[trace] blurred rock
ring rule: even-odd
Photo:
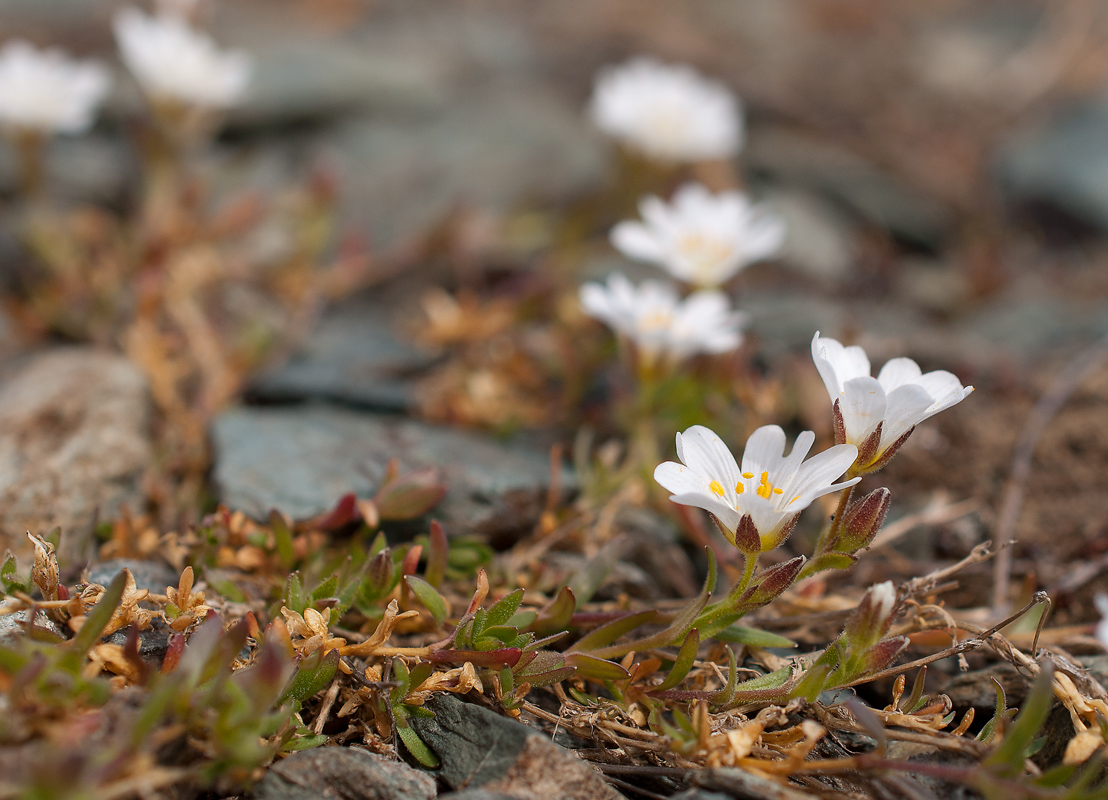
[[[168,586],[177,587],[180,576],[168,566],[160,562],[121,558],[117,558],[89,565],[85,572],[87,582],[107,586],[124,568],[129,569],[135,581],[137,589],[145,589],[154,594],[164,595]]]
[[[928,311],[948,315],[967,304],[972,294],[972,287],[964,272],[955,265],[946,262],[921,258],[906,257],[898,262],[895,269],[895,297],[910,298],[912,302]]]
[[[957,328],[968,339],[977,339],[1001,348],[1008,355],[1026,359],[1041,356],[1057,350],[1090,343],[1104,333],[1105,321],[1108,317],[1108,306],[1102,301],[1089,304],[1076,300],[1042,294],[1035,296],[999,296],[959,322]]]
[[[160,669],[168,649],[170,636],[174,633],[162,619],[155,617],[147,628],[137,631],[138,647],[138,656],[153,669]],[[124,647],[134,628],[129,626],[112,634],[103,640],[107,643]],[[158,593],[164,593],[164,588]]]
[[[744,156],[751,170],[768,174],[777,182],[796,185],[819,191],[867,221],[910,243],[937,249],[945,238],[953,220],[952,211],[940,202],[912,188],[865,159],[822,140],[802,135],[785,128],[753,128]]]
[[[217,419],[212,432],[215,453],[214,479],[221,502],[259,518],[275,508],[300,519],[330,510],[342,495],[351,491],[362,497],[372,497],[383,479],[389,459],[395,458],[402,472],[424,466],[438,467],[449,490],[444,501],[430,513],[444,523],[448,534],[481,533],[493,537],[513,535],[533,525],[541,511],[549,478],[548,453],[518,444],[504,445],[475,433],[433,426],[409,420],[324,407],[244,408],[229,410]],[[571,474],[563,475],[563,486],[573,487]]]
[[[9,645],[22,636],[26,635],[26,627],[29,611],[26,610],[0,616],[0,644]],[[65,637],[57,623],[50,619],[44,611],[39,610],[35,617],[33,638],[41,637],[50,641],[59,641]]]
[[[476,705],[466,703],[451,695],[435,695],[425,705],[436,715],[432,718],[413,717],[411,723],[416,732],[441,760],[438,778],[451,789],[482,787],[490,796],[498,793],[522,800],[595,800],[616,799],[621,796],[608,786],[596,770],[564,748],[554,744],[540,731]]]
[[[1013,205],[1044,204],[1084,222],[1108,231],[1108,100],[1069,107],[1038,127],[1017,132],[1001,153],[998,163],[998,177]]]
[[[297,752],[273,764],[252,791],[252,797],[258,800],[431,800],[436,797],[436,785],[433,777],[408,765],[356,747],[321,747]]]
[[[559,199],[594,187],[603,177],[607,154],[597,134],[587,124],[582,113],[569,100],[542,86],[501,86],[466,97],[437,114],[415,119],[369,116],[343,123],[321,140],[317,149],[325,162],[330,162],[341,177],[341,192],[345,221],[369,227],[374,245],[386,247],[425,230],[461,203],[501,212],[532,198]]]
[[[785,221],[787,231],[785,242],[778,258],[785,264],[819,280],[832,281],[844,277],[852,267],[853,251],[849,221],[826,201],[805,192],[776,191],[766,194],[766,199],[775,212]]]
[[[358,406],[377,411],[401,412],[410,410],[414,403],[413,379],[434,363],[435,358],[397,333],[398,320],[393,304],[374,295],[342,304],[328,311],[299,353],[283,366],[258,378],[247,391],[249,400],[264,403],[324,400]]]
[[[47,351],[33,357],[0,387],[0,548],[9,547],[18,554],[31,550],[24,532],[46,533],[56,526],[63,528],[58,560],[64,565],[75,565],[86,558],[95,520],[115,517],[124,505],[139,512],[145,501],[140,480],[152,457],[148,431],[152,410],[145,379],[139,370],[125,358],[89,348],[72,348]]]
[[[137,164],[129,151],[128,144],[121,137],[95,134],[77,136],[59,136],[51,139],[46,155],[46,182],[51,198],[75,202],[118,203],[128,186],[132,186],[137,179]],[[3,147],[0,151],[0,192],[15,194],[19,178],[16,156],[11,148]]]

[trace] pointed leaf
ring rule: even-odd
[[[687,635],[672,668],[663,683],[657,687],[658,692],[676,687],[688,674],[694,665],[700,643],[699,632],[694,627]]]
[[[651,621],[656,617],[658,612],[652,609],[628,614],[599,627],[580,639],[573,647],[574,652],[588,652],[601,647],[607,646],[624,635]]]
[[[413,575],[407,575],[403,578],[411,590],[430,612],[437,623],[442,624],[446,619],[448,612],[445,600],[431,584]]]
[[[126,569],[122,569],[113,579],[97,603],[88,613],[80,629],[71,640],[73,648],[80,653],[87,653],[98,640],[102,631],[106,628],[122,599],[130,572]]]
[[[735,624],[733,624],[718,632],[713,638],[728,642],[743,644],[751,647],[766,648],[772,647],[783,648],[792,648],[797,646],[795,642],[777,634]]]
[[[567,665],[575,667],[578,675],[603,681],[611,681],[624,680],[630,677],[629,673],[619,664],[579,652],[573,652],[566,655],[565,660]]]
[[[523,600],[524,590],[520,588],[503,597],[487,610],[487,625],[492,626],[501,626],[506,625],[516,612]]]

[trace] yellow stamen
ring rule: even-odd
[[[713,493],[720,497],[724,497],[724,489],[722,485],[714,480],[710,482],[709,487]]]
[[[742,482],[738,482],[735,487],[737,494],[743,494],[745,490],[745,486]]]
[[[780,488],[776,488],[776,487],[772,489],[773,493],[779,495],[783,494],[783,490]]]
[[[753,478],[754,474],[750,472],[745,472],[741,474],[743,478],[748,480]]]
[[[759,482],[763,485],[769,485],[769,476],[768,471],[763,471]]]
[[[767,484],[760,484],[756,491],[759,496],[763,498],[768,499],[771,493],[772,487]]]

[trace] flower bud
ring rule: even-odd
[[[861,667],[865,674],[870,674],[878,672],[889,666],[896,657],[908,647],[909,639],[904,636],[898,636],[880,641],[868,649],[864,654],[861,660]]]
[[[390,476],[381,487],[375,499],[380,518],[386,520],[406,520],[418,518],[429,511],[440,502],[448,490],[441,481],[437,470],[428,467],[418,469],[398,477]]]
[[[377,554],[371,562],[367,571],[366,580],[369,589],[375,598],[383,597],[391,591],[396,582],[397,574],[392,559],[390,550],[386,547]]]
[[[756,583],[745,591],[739,603],[745,612],[768,604],[779,596],[794,583],[806,560],[805,556],[800,556],[766,570],[756,579]]]
[[[837,552],[852,553],[870,545],[884,522],[891,500],[891,492],[886,488],[880,488],[851,504],[845,512],[834,547]]]
[[[847,622],[844,637],[855,650],[869,647],[880,641],[889,630],[899,606],[896,589],[890,580],[871,586]]]

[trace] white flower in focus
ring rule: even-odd
[[[672,285],[656,281],[646,281],[636,288],[623,274],[612,274],[606,284],[588,283],[580,288],[579,295],[582,306],[589,315],[606,323],[615,331],[633,342],[642,358],[649,364],[660,357],[675,362],[699,353],[721,353],[736,349],[742,341],[741,328],[746,316],[733,310],[726,296],[717,291],[699,291],[681,301]]]
[[[1108,595],[1099,592],[1094,599],[1095,605],[1102,618],[1098,623],[1095,630],[1095,635],[1104,648],[1108,650]]]
[[[220,108],[232,105],[241,97],[250,77],[251,61],[247,54],[235,51],[221,51],[209,36],[192,28],[183,18],[170,14],[150,16],[132,8],[119,12],[114,21],[114,30],[123,60],[147,93],[155,99],[176,101],[198,107]]]
[[[938,370],[924,374],[914,360],[902,357],[889,360],[874,379],[871,374],[870,362],[864,350],[857,346],[845,347],[835,339],[820,337],[818,331],[811,342],[813,359],[834,406],[836,441],[854,444],[859,448],[858,471],[872,472],[885,465],[919,423],[961,401],[973,391],[973,386],[963,387],[958,378],[950,372]]]
[[[705,78],[689,66],[665,64],[652,58],[638,58],[616,67],[607,67],[599,73],[589,108],[590,117],[601,130],[651,158],[667,161],[695,161],[730,157],[738,151],[742,137],[742,121],[740,104],[725,84]]]
[[[0,50],[0,124],[15,128],[48,132],[79,133],[91,126],[96,108],[109,90],[110,80],[107,70],[99,63],[74,61],[58,49],[39,50],[25,41],[11,41]]]
[[[682,463],[666,462],[656,467],[654,479],[672,493],[671,501],[704,509],[716,518],[730,540],[744,552],[768,551],[780,545],[793,527],[799,514],[817,498],[855,484],[860,478],[834,483],[856,459],[857,447],[848,444],[836,445],[804,461],[815,439],[811,431],[802,431],[788,457],[783,455],[786,442],[785,432],[777,425],[759,427],[748,439],[740,467],[731,453],[714,432],[703,426],[694,426],[677,435],[677,455]]]
[[[735,190],[714,194],[700,184],[690,183],[678,188],[670,204],[655,196],[648,196],[639,203],[643,222],[625,220],[612,228],[611,237],[612,244],[629,258],[659,264],[680,280],[701,287],[719,287],[747,265],[775,254],[784,242],[785,226],[780,219],[762,207],[753,205],[745,194]]]

